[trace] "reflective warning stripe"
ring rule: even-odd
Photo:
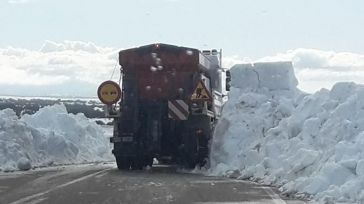
[[[187,120],[188,118],[189,112],[187,103],[182,100],[174,100],[172,101],[168,101],[168,110],[169,108],[168,114],[169,118],[171,118],[177,120]]]
[[[171,101],[171,102],[181,113],[187,117],[189,114],[188,110],[188,106],[184,101],[180,100],[174,100],[176,101]]]

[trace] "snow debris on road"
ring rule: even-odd
[[[304,93],[297,89],[297,83],[291,63],[281,62],[275,63],[257,63],[253,65],[236,65],[231,68],[232,82],[232,88],[229,94],[229,99],[223,108],[223,116],[216,127],[210,156],[211,164],[209,171],[210,175],[219,175],[230,176],[257,181],[266,184],[280,186],[280,190],[287,194],[310,195],[316,200],[327,203],[348,202],[364,202],[364,87],[353,83],[337,83],[331,91],[324,89],[312,95]]]
[[[92,122],[82,114],[73,115],[68,113],[64,105],[56,105],[43,108],[33,115],[24,115],[20,120],[12,109],[7,109],[0,111],[0,171],[27,170],[35,166],[47,166],[55,164],[69,164],[90,162],[103,161],[112,159],[110,147],[107,139],[104,135],[103,129],[99,126]]]

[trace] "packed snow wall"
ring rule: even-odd
[[[33,115],[24,115],[20,120],[12,109],[7,109],[0,111],[0,171],[25,170],[35,166],[47,166],[57,164],[69,164],[89,162],[111,160],[112,158],[110,147],[108,142],[108,138],[104,136],[103,129],[99,126],[92,122],[82,114],[75,115],[68,114],[64,105],[56,105],[43,108]]]
[[[306,94],[296,89],[297,81],[290,63],[282,62],[275,63],[259,63],[252,65],[236,65],[231,68],[232,82],[232,88],[229,94],[229,99],[223,108],[223,115],[216,128],[210,157],[211,165],[209,173],[213,175],[231,176],[279,186],[283,193],[301,195],[311,195],[317,200],[330,203],[364,201],[364,87],[353,83],[337,83],[331,91],[324,89],[312,95]]]

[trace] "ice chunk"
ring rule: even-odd
[[[19,170],[25,170],[23,171],[31,169],[31,164],[30,160],[24,157],[23,157],[19,159],[17,163],[17,166]]]
[[[295,90],[298,82],[294,74],[293,66],[292,66],[291,62],[276,62],[272,63],[266,63],[244,64],[234,65],[231,69],[231,73],[232,79],[231,83],[233,87],[244,89],[248,88],[255,89],[264,87],[270,90]]]
[[[239,178],[247,178],[269,184],[278,185],[287,193],[310,194],[318,201],[335,203],[340,202],[364,202],[364,86],[353,83],[337,83],[331,91],[323,89],[312,95],[306,94],[296,89],[297,82],[290,63],[279,62],[277,63],[261,63],[236,65],[231,68],[232,86],[228,99],[223,109],[222,118],[217,125],[211,146],[209,173],[213,175],[222,175],[226,176],[240,174]]]
[[[75,115],[68,114],[64,105],[56,105],[45,107],[41,109],[33,115],[25,115],[20,119],[15,115],[14,111],[8,109],[0,111],[0,169],[4,171],[21,170],[27,170],[34,166],[46,166],[54,163],[59,164],[79,163],[86,162],[111,160],[112,156],[110,152],[108,140],[104,135],[104,131],[101,127],[90,121],[82,114]]]

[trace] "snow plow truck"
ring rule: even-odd
[[[214,125],[219,118],[223,103],[225,89],[229,89],[229,72],[221,67],[221,50],[207,50],[201,51],[196,49],[158,43],[119,51],[120,79],[119,84],[112,81],[106,81],[99,86],[98,93],[100,100],[106,104],[105,108],[106,116],[114,119],[114,130],[110,142],[114,144],[112,152],[115,156],[117,165],[120,170],[132,169],[137,170],[147,166],[152,166],[155,157],[160,163],[169,164],[176,164],[184,168],[193,168],[197,165],[201,166],[206,165],[209,151],[209,141],[212,136]]]

